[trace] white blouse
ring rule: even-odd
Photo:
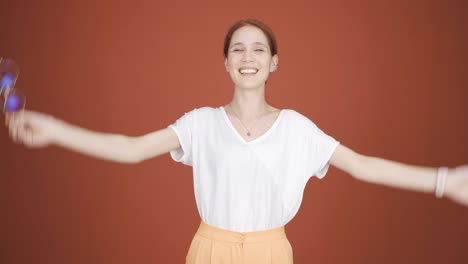
[[[251,141],[245,141],[239,134],[230,121],[223,106],[217,108],[209,107],[196,108],[186,113],[169,126],[175,131],[179,139],[181,147],[170,152],[172,159],[193,167],[194,190],[197,207],[201,218],[205,223],[220,228],[240,232],[262,231],[286,225],[297,213],[302,200],[304,188],[309,178],[313,176],[323,179],[329,167],[328,161],[339,142],[324,133],[308,118],[292,109],[283,109],[270,129],[262,135]]]

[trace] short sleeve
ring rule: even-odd
[[[306,154],[307,156],[307,173],[310,177],[315,176],[321,179],[325,176],[330,166],[329,161],[339,142],[332,137],[326,134],[311,121],[310,120],[308,127],[309,129],[306,130],[308,134],[306,138],[307,138]]]
[[[182,163],[189,166],[193,166],[192,153],[192,145],[194,130],[194,123],[196,108],[193,111],[187,112],[172,124],[168,126],[174,130],[178,138],[180,143],[180,147],[176,149],[170,151],[170,155],[174,161]]]

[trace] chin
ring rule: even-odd
[[[265,86],[266,82],[265,81],[253,80],[236,80],[238,81],[234,82],[235,86],[241,89],[258,89]]]
[[[242,89],[261,89],[259,88],[264,87],[265,83],[237,83],[236,86],[237,88]]]

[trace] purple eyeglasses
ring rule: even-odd
[[[19,74],[19,68],[17,64],[13,60],[0,57],[0,100],[2,107],[3,112],[14,112],[19,111],[25,108],[26,99],[22,92],[14,88],[17,79]]]

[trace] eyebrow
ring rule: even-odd
[[[238,45],[242,45],[245,43],[237,42],[233,44],[232,43],[231,47]],[[266,45],[261,42],[254,42],[253,44],[261,45],[266,47]]]

